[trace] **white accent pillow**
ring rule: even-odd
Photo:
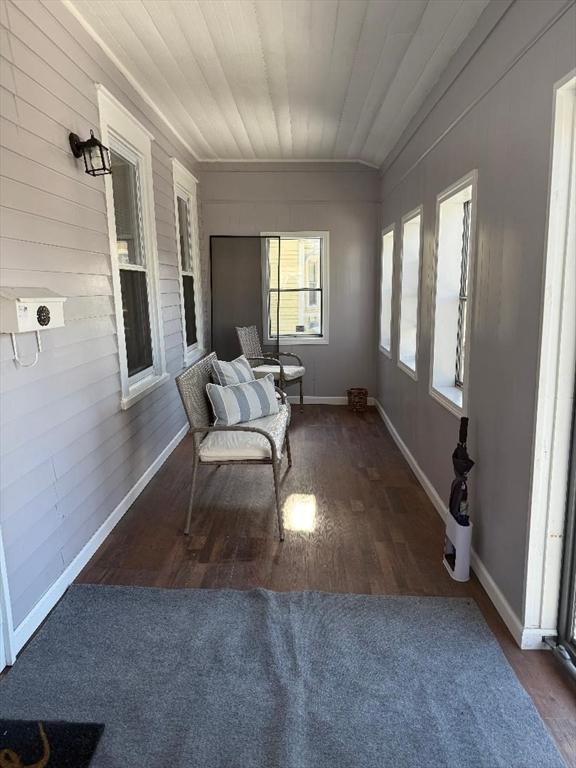
[[[230,362],[215,360],[212,365],[212,373],[214,382],[222,386],[227,386],[252,381],[256,378],[255,377],[249,362],[244,355],[242,355]]]
[[[248,382],[226,386],[208,383],[206,389],[207,395],[211,403],[215,418],[214,424],[218,426],[229,426],[250,421],[279,412],[279,404],[276,394],[273,375],[269,374],[268,376]]]

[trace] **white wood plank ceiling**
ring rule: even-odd
[[[69,0],[86,24],[96,33],[182,136],[199,160],[224,160],[355,159],[380,167],[430,90],[487,5],[489,0]]]

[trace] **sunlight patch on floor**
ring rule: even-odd
[[[312,494],[290,494],[286,500],[283,511],[284,517],[284,525],[287,530],[295,531],[308,532],[314,531],[316,527],[317,508],[316,497]]]

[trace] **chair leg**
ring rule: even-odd
[[[279,472],[278,462],[273,461],[272,463],[274,479],[276,505],[280,542],[284,541],[284,529],[282,515],[281,505],[280,501],[279,480],[278,476]]]
[[[189,536],[192,515],[194,494],[198,467],[198,461],[195,457],[192,472],[191,486],[188,509],[187,512],[184,533]]]
[[[301,378],[299,383],[300,391],[300,411],[302,414],[303,410],[304,401],[303,392],[303,381]]]
[[[286,432],[285,441],[286,449],[288,462],[288,466],[292,468],[292,464],[291,449],[288,431]]]

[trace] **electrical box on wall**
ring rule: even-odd
[[[42,288],[14,288],[0,287],[0,333],[18,333],[35,332],[64,326],[64,316],[63,305],[67,299],[48,289]]]

